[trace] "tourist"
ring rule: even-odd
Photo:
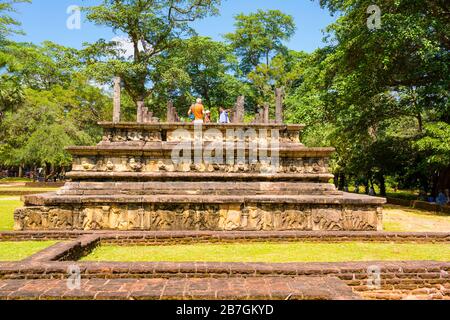
[[[438,195],[436,199],[436,203],[441,206],[442,206],[446,205],[448,200],[445,194],[441,191]]]
[[[203,117],[204,119],[204,107],[202,101],[203,100],[199,98],[193,106],[189,109],[188,116],[192,119],[193,119],[194,124],[203,124],[204,122]]]
[[[376,196],[376,195],[375,191],[373,187],[370,187],[369,192],[369,196]]]
[[[418,199],[421,201],[427,201],[428,197],[427,192],[424,190],[420,190]]]
[[[205,123],[211,123],[211,113],[209,110],[205,112]]]
[[[230,123],[229,115],[228,110],[226,110],[222,107],[220,108],[220,112],[219,123],[222,124],[226,124]]]

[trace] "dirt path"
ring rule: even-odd
[[[389,205],[384,208],[384,223],[386,231],[401,231],[405,232],[409,231],[424,232],[450,232],[450,215],[446,215],[433,212],[419,210],[398,206]]]

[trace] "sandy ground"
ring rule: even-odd
[[[450,215],[441,214],[439,213],[419,210],[405,207],[388,205],[384,208],[384,219],[385,229],[388,231],[406,231],[429,232],[450,232]]]

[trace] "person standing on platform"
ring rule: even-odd
[[[191,118],[192,114],[194,117],[194,124],[203,124],[204,122],[204,107],[202,101],[202,99],[198,98],[196,104],[190,107],[188,114]]]
[[[221,107],[220,109],[220,113],[219,122],[221,124],[226,124],[230,123],[229,115],[228,111]]]
[[[205,123],[211,123],[211,113],[209,110],[205,112]]]

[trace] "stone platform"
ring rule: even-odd
[[[298,125],[252,125],[238,124],[222,125],[210,124],[199,127],[191,124],[168,124],[102,123],[105,133],[101,143],[93,147],[72,147],[68,149],[74,157],[72,171],[67,175],[71,180],[59,192],[25,197],[25,207],[15,211],[15,230],[144,230],[181,231],[185,230],[254,231],[298,230],[313,231],[380,231],[382,227],[382,207],[384,199],[339,192],[330,181],[333,177],[329,169],[329,161],[334,148],[308,148],[300,143],[300,133],[303,127]]]

